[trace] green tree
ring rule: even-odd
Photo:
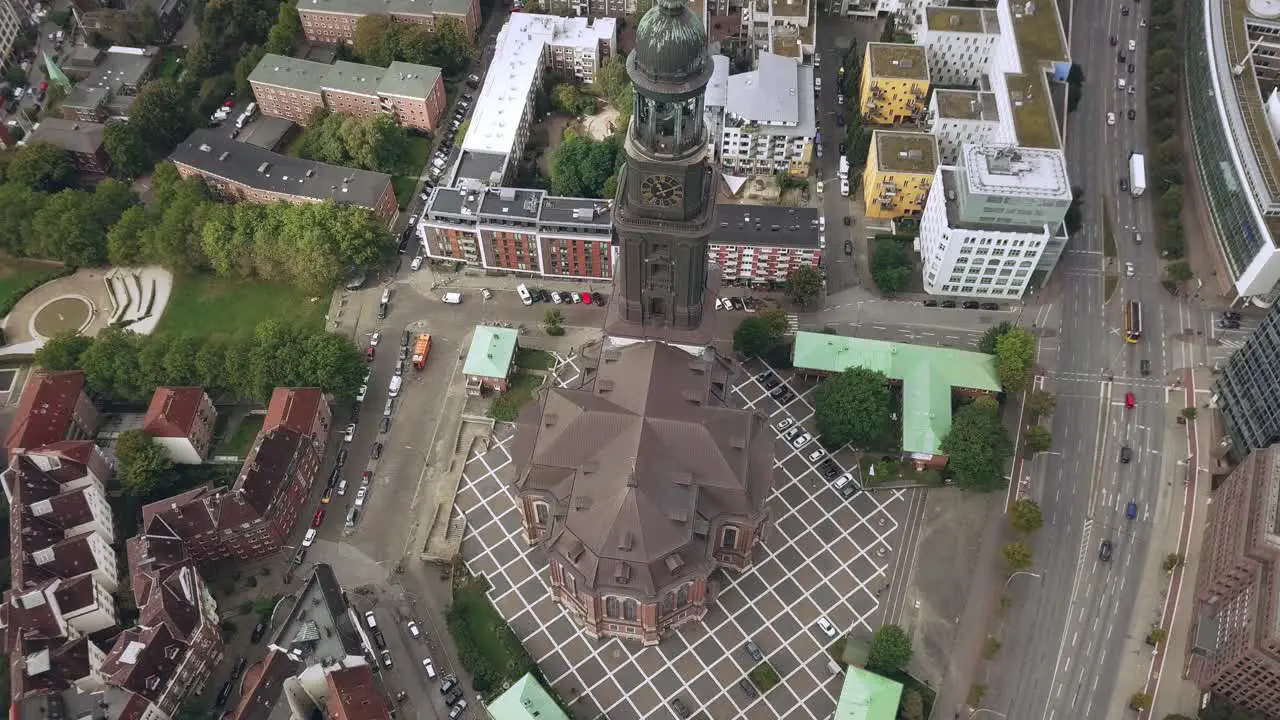
[[[594,114],[596,107],[596,102],[594,98],[584,93],[578,85],[566,82],[556,85],[551,92],[553,105],[557,111],[570,116],[581,116]]]
[[[621,140],[616,135],[601,141],[573,133],[568,133],[565,139],[550,156],[549,167],[552,193],[563,196],[597,198],[603,197],[607,180],[614,175],[620,161]]]
[[[17,150],[6,169],[6,177],[8,181],[18,183],[38,191],[47,192],[56,192],[69,186],[73,177],[73,172],[65,150],[47,142],[35,141]]]
[[[860,367],[852,367],[823,381],[815,391],[815,422],[822,444],[831,450],[851,443],[856,447],[865,448],[881,437],[889,414],[889,401],[888,378],[882,373]]]
[[[265,48],[267,53],[289,56],[294,53],[303,34],[303,29],[296,5],[289,2],[281,2],[278,7],[277,18],[268,33]]]
[[[787,280],[787,292],[792,301],[803,308],[811,308],[820,300],[823,288],[823,278],[816,270],[808,266],[799,266],[789,274]]]
[[[138,366],[139,336],[129,331],[108,326],[99,332],[92,343],[80,356],[80,368],[85,372],[87,385],[94,393],[107,398],[142,401],[158,383],[148,384],[140,382]]]
[[[390,15],[372,14],[360,17],[356,25],[354,36],[353,49],[357,57],[365,63],[387,68],[396,58],[396,49],[392,44],[390,30],[392,26]]]
[[[976,490],[994,490],[1004,486],[1005,463],[1013,452],[1013,445],[1000,419],[997,408],[988,403],[975,402],[961,408],[952,418],[952,426],[941,445],[942,452],[948,456],[948,468],[959,487]]]
[[[34,190],[19,182],[7,182],[0,185],[0,217],[5,218],[5,222],[0,222],[0,252],[16,256],[38,254],[38,248],[33,229],[33,220],[49,199],[49,195]]]
[[[78,266],[96,266],[106,262],[106,235],[108,230],[136,200],[127,186],[111,179],[101,182],[94,193],[67,189],[52,196],[32,219],[32,234],[37,239],[35,248],[28,248],[33,254]]]
[[[1030,379],[1035,353],[1035,339],[1029,332],[1020,328],[1013,328],[998,339],[996,343],[996,368],[997,376],[1005,392],[1019,392],[1026,387]]]
[[[1027,430],[1024,439],[1024,448],[1025,452],[1028,456],[1032,454],[1049,450],[1052,446],[1052,437],[1050,431],[1042,425],[1034,425]]]
[[[987,329],[979,340],[977,346],[979,352],[992,355],[996,354],[996,348],[998,340],[1014,328],[1010,322],[1002,322]]]
[[[1032,565],[1033,553],[1031,547],[1026,543],[1020,540],[1015,540],[1003,546],[1001,550],[1002,555],[1010,572],[1015,572],[1024,570]]]
[[[463,23],[455,17],[443,16],[436,19],[434,32],[430,35],[432,42],[431,54],[432,64],[441,68],[446,75],[457,75],[468,67],[476,52],[475,40]]]
[[[601,65],[600,69],[595,73],[593,84],[596,89],[615,106],[620,105],[625,96],[630,96],[632,92],[632,86],[626,70],[626,58],[622,55],[613,55]]]
[[[1142,692],[1138,692],[1131,695],[1128,705],[1130,709],[1139,711],[1150,710],[1153,700],[1151,695]]]
[[[66,331],[48,339],[42,347],[35,353],[35,364],[44,369],[54,371],[66,371],[80,368],[80,358],[93,342],[91,338],[80,335],[73,331]]]
[[[1056,406],[1056,395],[1045,390],[1037,389],[1029,393],[1026,403],[1025,409],[1034,420],[1052,415]]]
[[[1194,276],[1193,272],[1189,264],[1184,261],[1177,261],[1168,264],[1165,269],[1166,278],[1171,282],[1180,284],[1190,281]]]
[[[144,85],[130,109],[129,124],[136,124],[142,137],[151,151],[151,157],[156,158],[166,155],[192,132],[197,124],[190,102],[180,87],[168,80],[154,80]]]
[[[1013,529],[1022,534],[1030,534],[1036,532],[1043,524],[1043,520],[1041,508],[1035,501],[1024,497],[1013,504],[1010,514],[1010,522]]]
[[[911,639],[900,626],[893,624],[885,624],[875,631],[871,640],[868,653],[867,669],[878,674],[888,674],[895,673],[907,665],[913,654]]]
[[[1183,205],[1183,190],[1181,185],[1172,185],[1165,190],[1161,195],[1157,204],[1157,209],[1162,215],[1171,216],[1179,214]]]
[[[162,446],[140,429],[122,431],[116,443],[115,452],[117,463],[117,477],[125,491],[136,498],[148,498],[164,487],[168,480],[167,476],[173,470],[173,463]]]
[[[735,331],[733,343],[734,351],[748,357],[760,357],[779,344],[786,329],[784,316],[784,324],[781,331],[765,317],[758,314],[745,317]]]
[[[255,45],[244,52],[239,58],[234,66],[233,75],[236,93],[241,96],[248,96],[253,92],[248,78],[266,54],[266,49],[260,45]]]
[[[139,126],[128,122],[113,122],[106,125],[103,140],[103,147],[111,161],[111,170],[118,178],[131,179],[144,175],[152,167],[152,157],[151,152]]]
[[[891,297],[908,286],[914,267],[908,243],[886,238],[877,238],[874,243],[874,248],[870,261],[870,270],[872,278],[882,293]]]

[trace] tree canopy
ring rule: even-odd
[[[906,242],[883,238],[877,238],[874,243],[874,247],[870,261],[870,270],[872,278],[882,293],[887,296],[892,296],[908,287],[913,270],[913,263],[909,246]]]
[[[549,166],[552,193],[563,196],[594,198],[612,197],[616,188],[615,174],[622,161],[622,138],[618,133],[600,142],[588,136],[569,132],[550,157]]]
[[[141,429],[133,429],[122,432],[117,440],[115,449],[117,476],[123,488],[130,494],[136,497],[148,497],[167,482],[165,475],[172,471],[174,465],[163,447]]]
[[[814,269],[808,266],[800,266],[791,272],[787,280],[787,292],[792,301],[805,308],[811,308],[818,302],[822,294],[823,284],[822,276]]]
[[[16,150],[7,165],[5,172],[6,180],[42,192],[55,192],[69,187],[73,179],[73,171],[65,150],[50,143],[36,140]]]
[[[1035,356],[1035,339],[1026,329],[1014,328],[997,338],[995,350],[997,376],[1005,392],[1019,392],[1026,388],[1031,379]]]
[[[394,60],[437,67],[447,75],[457,75],[466,69],[475,53],[475,43],[459,19],[448,17],[437,17],[432,31],[421,25],[392,22],[388,15],[365,15],[357,22],[354,44],[355,54],[365,63],[387,68]]]
[[[264,402],[276,386],[315,386],[344,399],[354,398],[367,372],[362,354],[347,338],[331,333],[286,325],[272,319],[258,325],[251,338],[222,342],[194,336],[140,335],[115,327],[104,328],[93,340],[75,340],[61,335],[36,353],[36,363],[42,367],[83,370],[90,390],[110,400],[145,402],[158,385],[200,386],[216,398]]]
[[[1015,540],[1003,546],[1001,550],[1002,555],[1005,559],[1007,568],[1012,572],[1024,570],[1032,565],[1033,557],[1033,552],[1030,546],[1026,543],[1020,540]]]
[[[1036,502],[1029,498],[1023,498],[1013,504],[1010,514],[1010,524],[1017,531],[1024,534],[1030,534],[1039,529],[1043,524],[1042,510]]]
[[[822,444],[829,449],[839,448],[849,443],[864,449],[880,437],[888,420],[890,396],[887,377],[882,373],[860,367],[852,367],[823,381],[815,391],[815,422]]]
[[[319,107],[311,116],[307,127],[298,142],[297,148],[300,156],[325,163],[391,174],[396,174],[405,169],[404,165],[409,154],[409,136],[407,130],[397,125],[391,115],[381,114],[361,118],[339,113],[333,113]]]
[[[553,105],[557,111],[570,116],[582,116],[594,114],[596,110],[596,99],[582,90],[581,86],[575,83],[565,82],[557,85],[552,89],[551,98]]]
[[[780,343],[787,329],[786,313],[776,309],[768,309],[746,317],[740,324],[734,334],[734,351],[748,357],[758,357],[767,353]]]
[[[976,401],[963,407],[953,415],[951,428],[941,445],[942,452],[948,456],[948,468],[959,487],[976,490],[994,490],[1004,486],[1005,463],[1013,452],[1013,445],[999,417],[998,408],[994,402]]]
[[[881,674],[895,673],[905,667],[912,657],[913,651],[911,639],[899,625],[887,624],[875,631],[870,643],[867,664],[867,670]]]

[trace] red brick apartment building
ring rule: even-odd
[[[1218,694],[1247,709],[1269,717],[1280,717],[1280,518],[1280,445],[1252,452],[1215,492],[1201,551],[1201,563],[1196,581],[1189,648],[1189,677],[1204,690]]]
[[[50,117],[41,121],[36,129],[27,138],[28,143],[39,142],[47,142],[64,150],[69,161],[79,173],[93,175],[106,175],[110,169],[110,160],[104,149],[105,125],[100,123],[75,121],[54,117]]]
[[[182,177],[202,177],[213,192],[232,199],[262,203],[283,201],[292,203],[333,202],[367,208],[389,224],[395,219],[398,209],[390,175],[325,164],[278,154],[250,144],[233,140],[224,132],[201,129],[194,132],[176,148],[169,157]]]
[[[477,35],[481,22],[479,0],[301,0],[297,6],[305,37],[312,42],[334,44],[353,44],[358,20],[366,15],[388,15],[393,22],[423,25],[433,31],[437,18],[455,18],[463,24],[471,36]]]
[[[62,440],[93,438],[101,422],[100,415],[85,392],[85,374],[80,371],[51,372],[37,371],[32,373],[22,393],[17,412],[4,444],[11,453],[27,448],[37,448]]]
[[[226,558],[249,560],[277,552],[285,541],[321,467],[332,419],[328,403],[319,388],[277,388],[271,397],[263,427],[243,465],[238,478],[230,489],[198,488],[143,507],[143,526],[145,535],[180,539],[198,564]]]
[[[610,201],[548,196],[543,190],[504,188],[473,189],[440,187],[432,191],[417,227],[427,256],[439,259],[459,261],[501,273],[519,272],[550,277],[602,280],[612,277],[612,222]],[[720,266],[726,284],[755,285],[784,282],[790,273],[800,267],[822,268],[826,237],[816,209],[779,206],[720,206],[708,251],[709,260]]]
[[[388,114],[401,126],[430,132],[436,128],[448,102],[439,68],[396,61],[386,68],[343,61],[329,64],[269,54],[260,61],[248,78],[260,110],[264,115],[284,118],[306,126],[316,108],[325,107],[332,111],[360,117]]]
[[[544,191],[509,188],[488,188],[476,190],[437,188],[430,197],[418,226],[419,235],[428,256],[440,259],[456,260],[500,272],[520,272],[551,277],[570,277],[606,280],[612,277],[611,217],[609,201],[548,196]]]
[[[217,412],[210,397],[199,387],[160,387],[154,393],[144,420],[143,431],[164,448],[171,460],[178,463],[201,464],[207,456],[211,447]]]

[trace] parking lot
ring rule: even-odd
[[[544,580],[545,558],[541,550],[526,548],[509,484],[515,471],[508,450],[511,427],[498,427],[491,451],[470,459],[456,502],[467,513],[469,529],[462,549],[472,572],[484,574],[492,584],[491,598],[540,665],[549,682],[572,704],[577,717],[640,718],[673,716],[666,704],[676,697],[702,718],[827,718],[833,713],[841,684],[827,669],[829,638],[814,625],[824,615],[840,630],[868,634],[879,624],[880,602],[907,506],[901,491],[861,493],[846,501],[832,490],[807,457],[817,446],[816,441],[799,450],[778,439],[775,492],[770,500],[774,523],[764,537],[753,568],[744,574],[723,573],[712,578],[718,594],[703,623],[690,624],[672,633],[658,647],[644,648],[613,639],[595,641],[582,633],[549,597]],[[773,400],[755,377],[764,367],[754,367],[735,390],[744,404],[768,416],[771,427],[788,418],[812,431],[812,385],[795,383],[786,372],[778,376],[794,386],[796,396],[783,406]],[[783,680],[761,698],[751,699],[736,685],[755,664],[743,649],[748,638],[757,644]],[[556,374],[562,384],[570,382],[579,369],[572,358],[562,360]],[[845,469],[850,458],[834,458]]]

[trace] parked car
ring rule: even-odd
[[[240,656],[233,667],[231,676],[232,680],[238,679],[241,675],[247,665],[247,658],[243,656]]]
[[[449,718],[453,720],[461,716],[461,715],[466,709],[468,705],[467,701],[464,699],[459,699],[456,705],[452,707],[449,713]]]
[[[1126,409],[1132,409],[1136,407],[1136,399],[1135,395],[1131,392],[1126,392],[1124,401]]]
[[[822,458],[826,453],[825,449],[819,448],[810,453],[808,457],[809,462],[816,462]]]
[[[458,681],[455,675],[451,674],[445,674],[442,678],[440,689],[441,695],[446,695],[457,685]]]
[[[747,641],[744,646],[744,649],[751,658],[757,663],[763,661],[763,656],[758,646],[753,641]]]
[[[672,711],[680,718],[688,718],[691,716],[691,712],[687,706],[678,698],[671,698],[668,703]]]
[[[794,448],[798,450],[802,448],[812,441],[812,436],[807,433],[803,433],[792,440],[790,444]]]
[[[385,638],[380,630],[374,629],[371,633],[371,637],[372,637],[376,646],[380,650],[386,650],[387,648]]]
[[[317,528],[321,526],[325,517],[326,511],[322,505],[315,513],[313,517],[312,526],[313,528]]]
[[[407,628],[411,636],[415,639],[419,639],[421,636],[421,632],[415,621],[410,620],[407,624]]]
[[[598,306],[605,306],[605,301],[604,297],[601,293],[592,291],[590,294],[590,297],[593,303]]]
[[[258,622],[251,633],[251,643],[257,644],[261,640],[265,633],[267,628],[265,622]]]
[[[383,433],[388,432],[391,422],[391,417],[384,417],[380,419],[379,427],[379,431]]]
[[[449,691],[444,694],[444,701],[446,705],[451,707],[464,698],[462,688],[455,685]]]
[[[315,541],[318,533],[315,527],[307,530],[301,543],[301,547],[310,547]]]
[[[371,446],[370,453],[370,457],[375,460],[379,459],[382,453],[383,449],[383,442],[376,442]]]
[[[215,707],[221,707],[225,705],[229,698],[233,687],[233,681],[228,680],[220,689],[215,700]]]
[[[393,659],[390,651],[383,649],[381,655],[382,667],[388,669],[393,666]]]
[[[759,697],[759,692],[749,678],[743,677],[738,682],[738,686],[748,698],[755,699]]]
[[[829,638],[833,639],[837,636],[837,632],[833,624],[824,616],[820,616],[816,624],[820,631]]]
[[[354,438],[357,426],[355,423],[349,423],[345,430],[343,438],[345,442],[351,442]]]
[[[980,303],[976,301],[964,301],[961,306],[965,309],[979,309]]]
[[[411,260],[410,268],[412,271],[416,271],[420,269],[423,261],[423,256],[417,255]]]
[[[376,618],[372,610],[365,612],[364,616],[366,624],[368,628],[373,629],[377,628],[377,623]]]
[[[775,424],[775,428],[778,432],[782,432],[786,430],[792,426],[795,422],[793,418],[787,417]]]
[[[344,465],[347,458],[348,452],[347,447],[341,447],[338,452],[335,461],[335,467],[340,467]]]
[[[424,658],[422,661],[424,671],[428,679],[435,679],[437,675],[433,661],[429,658]]]
[[[853,477],[850,473],[845,473],[835,480],[832,486],[843,498],[847,499],[851,498],[857,493],[858,489]]]

